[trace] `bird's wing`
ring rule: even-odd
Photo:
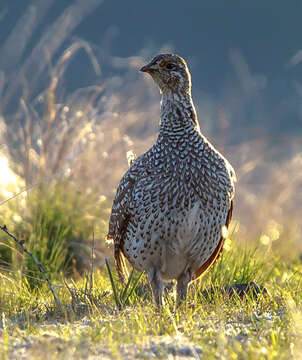
[[[229,194],[231,201],[234,197],[235,193],[235,184],[237,181],[237,177],[235,171],[231,165],[226,159],[226,169],[229,175],[230,180],[229,189]]]
[[[221,238],[217,246],[212,254],[208,260],[198,269],[197,269],[193,275],[192,280],[196,279],[204,272],[216,262],[219,257],[221,252],[222,252],[225,239],[222,235]],[[230,208],[227,217],[225,225],[227,229],[229,225],[232,217],[233,207],[233,199],[230,204]]]
[[[135,182],[135,178],[131,177],[130,168],[125,174],[121,180],[117,189],[115,197],[113,203],[111,214],[109,222],[109,231],[107,237],[108,239],[112,239],[115,241],[121,237],[122,237],[127,222],[128,214],[129,216],[128,210],[131,198],[132,190]]]
[[[133,162],[131,166],[122,178],[117,189],[112,208],[111,215],[109,221],[109,230],[106,239],[114,241],[114,255],[117,267],[118,273],[121,279],[124,279],[123,263],[121,254],[123,245],[125,231],[127,230],[128,223],[131,216],[131,211],[130,206],[132,201],[134,188],[144,165],[145,156],[140,156]]]
[[[124,279],[123,263],[121,254],[123,242],[123,237],[127,227],[130,217],[130,213],[129,208],[132,196],[133,189],[135,182],[135,178],[132,173],[130,168],[125,174],[121,180],[117,189],[115,197],[113,203],[111,214],[109,222],[109,230],[107,236],[108,240],[112,239],[114,242],[114,255],[118,272],[121,279]]]
[[[236,181],[236,176],[234,170],[227,160],[223,158],[225,167],[223,171],[219,173],[220,178],[220,182],[222,180],[226,190],[229,204],[229,208],[226,219],[225,226],[227,229],[231,221],[233,210],[233,202],[235,187],[234,189],[234,184]],[[212,254],[208,260],[198,269],[197,269],[193,275],[193,280],[197,278],[205,271],[215,263],[223,249],[225,239],[222,235],[221,238],[217,246]],[[200,197],[200,192],[199,195]]]

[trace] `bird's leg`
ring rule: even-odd
[[[176,306],[179,307],[183,300],[185,300],[187,294],[187,290],[189,282],[192,280],[192,274],[190,269],[187,269],[178,277],[177,282],[177,291]]]
[[[151,285],[153,293],[154,298],[156,303],[158,307],[161,307],[163,305],[163,301],[162,297],[163,293],[163,282],[162,277],[159,270],[155,270],[154,268],[147,270],[148,275]]]

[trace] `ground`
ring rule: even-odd
[[[175,310],[173,290],[167,291],[164,307],[160,310],[155,307],[145,274],[136,285],[139,274],[133,274],[128,287],[119,283],[113,270],[105,266],[94,273],[93,284],[83,276],[74,281],[70,279],[61,279],[55,287],[61,305],[56,305],[46,284],[34,288],[18,273],[0,276],[0,307],[1,311],[0,334],[0,359],[187,359],[298,359],[302,357],[301,264],[299,260],[280,259],[271,249],[258,248],[254,251],[231,246],[213,268],[204,276],[191,285],[187,301],[179,309]],[[236,283],[245,283],[251,281],[266,287],[267,293],[261,292],[257,295],[250,293],[242,298],[236,295],[230,296],[221,290],[224,286]],[[112,283],[109,275],[113,276]]]

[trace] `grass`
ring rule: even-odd
[[[93,51],[97,48],[80,39],[70,40],[71,30],[81,21],[76,11],[85,9],[83,16],[94,9],[99,0],[69,5],[42,34],[35,44],[28,32],[20,33],[23,22],[30,23],[26,17],[22,17],[7,40],[2,57],[13,58],[16,66],[4,69],[0,119],[0,219],[14,235],[18,237],[44,267],[60,300],[60,306],[56,305],[48,286],[30,258],[20,252],[20,248],[1,231],[0,236],[0,359],[131,359],[135,358],[256,359],[302,359],[301,262],[298,258],[301,241],[301,215],[299,197],[302,180],[301,171],[302,157],[293,141],[275,142],[275,147],[261,135],[258,140],[227,147],[236,132],[239,140],[246,129],[239,126],[220,127],[218,113],[232,119],[237,116],[237,108],[224,109],[214,100],[199,109],[202,128],[206,135],[212,137],[235,166],[238,177],[236,209],[240,228],[236,236],[240,238],[260,239],[258,249],[233,244],[227,240],[223,255],[210,271],[191,285],[187,301],[175,312],[175,293],[168,290],[164,308],[160,311],[155,307],[145,274],[130,272],[128,284],[118,282],[114,268],[103,261],[109,254],[105,248],[104,241],[114,188],[127,168],[126,153],[132,151],[141,155],[153,142],[158,129],[155,119],[159,117],[158,94],[153,84],[144,81],[137,71],[156,50],[143,51],[134,58],[123,59],[124,70],[122,75],[120,59],[109,56],[97,58]],[[79,82],[72,93],[63,88],[71,59],[82,51],[88,55],[87,65],[94,68],[97,78],[87,86]],[[243,299],[235,296],[229,298],[221,289],[226,286],[252,281],[267,288],[269,295],[257,298],[251,293]],[[18,34],[28,51],[23,55],[15,45],[14,34]],[[96,236],[93,242],[94,272],[90,270],[92,234]],[[101,72],[98,62],[114,76]],[[45,43],[57,44],[45,52]],[[242,96],[240,108],[249,105]],[[214,107],[213,115],[209,115],[206,109]],[[106,53],[106,49],[98,49],[97,54]],[[284,259],[285,253],[292,253],[292,257]],[[275,161],[280,156],[277,167]]]
[[[99,237],[105,238],[105,224],[99,221],[95,225],[96,219],[101,219],[104,215],[106,202],[100,203],[94,194],[79,194],[72,183],[67,184],[61,181],[54,184],[49,184],[47,188],[42,186],[32,190],[24,202],[22,212],[16,205],[20,204],[20,198],[6,204],[0,210],[1,223],[6,225],[9,230],[20,239],[24,241],[26,247],[43,266],[49,275],[50,279],[56,279],[61,272],[69,274],[75,269],[81,272],[86,266],[85,262],[89,262],[90,254],[90,241],[93,229]],[[31,258],[22,256],[17,245],[9,238],[2,233],[0,237],[0,270],[4,268],[8,269],[12,267],[17,270],[21,268],[26,272],[29,282],[34,286],[40,285],[34,278],[41,278],[41,275]],[[105,245],[98,242],[98,248]],[[18,222],[13,221],[17,214]]]
[[[93,286],[87,286],[87,277],[83,276],[76,280],[66,279],[57,281],[56,290],[62,304],[62,308],[57,308],[46,284],[40,280],[41,286],[33,289],[25,277],[19,272],[0,276],[0,359],[26,358],[35,359],[97,358],[108,359],[156,358],[237,359],[284,359],[299,358],[302,338],[302,309],[301,305],[302,265],[297,261],[286,262],[275,256],[273,252],[260,249],[251,251],[232,246],[222,257],[216,266],[201,279],[193,283],[190,288],[187,301],[176,312],[174,306],[174,291],[167,292],[164,307],[160,312],[154,304],[146,276],[132,273],[130,280],[125,286],[119,283],[115,271],[108,265],[97,270],[93,277]],[[228,284],[253,281],[267,288],[269,295],[256,297],[251,294],[242,299],[238,297],[226,297],[219,289]],[[204,296],[202,290],[215,285],[215,290],[211,297]]]

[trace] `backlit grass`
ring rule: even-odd
[[[48,288],[44,283],[39,287],[32,289],[26,277],[17,272],[0,275],[0,307],[1,311],[0,334],[0,357],[4,359],[27,358],[35,359],[44,358],[50,359],[83,358],[122,359],[143,358],[166,358],[241,359],[281,359],[300,358],[302,331],[301,284],[302,265],[297,261],[285,262],[271,252],[265,252],[263,248],[256,250],[245,250],[232,246],[222,257],[211,271],[191,285],[187,301],[175,312],[174,291],[167,292],[164,308],[160,312],[154,304],[145,274],[136,286],[139,274],[135,273],[127,286],[118,282],[115,272],[111,267],[112,281],[105,266],[96,271],[93,278],[93,288],[87,286],[87,278],[83,276],[74,281],[68,279],[57,281],[56,291],[62,303],[61,309],[56,307]],[[243,300],[236,296],[229,298],[219,290],[224,285],[252,281],[267,288],[269,295],[256,297],[248,294]],[[205,297],[201,291],[215,285],[215,290],[211,297]],[[112,283],[116,288],[119,306],[112,290]]]
[[[34,21],[35,27],[41,21],[40,16],[28,19],[25,14],[43,13],[43,2],[32,2],[5,41],[1,54],[9,66],[1,69],[0,126],[0,222],[22,241],[44,267],[60,300],[60,306],[56,305],[48,286],[35,265],[6,234],[0,232],[0,359],[116,359],[151,358],[172,359],[176,358],[215,359],[302,359],[301,262],[298,257],[301,246],[301,211],[302,157],[299,137],[275,140],[267,136],[266,122],[248,138],[245,123],[235,119],[251,107],[257,118],[266,119],[267,115],[255,100],[259,96],[246,96],[236,78],[230,80],[234,91],[227,91],[222,98],[209,98],[210,94],[194,95],[202,131],[233,164],[238,177],[234,218],[241,224],[237,233],[231,231],[222,256],[210,271],[190,286],[187,301],[175,312],[174,291],[168,291],[162,311],[155,308],[146,276],[133,272],[127,285],[119,283],[113,266],[104,265],[104,257],[111,257],[112,251],[106,248],[104,242],[114,190],[127,167],[126,154],[145,152],[153,143],[158,132],[159,98],[157,88],[136,71],[160,49],[147,48],[129,58],[118,58],[105,49],[77,37],[71,39],[72,31],[101,1],[66,2],[66,8],[36,39],[27,31],[21,31]],[[70,61],[80,53],[87,55],[86,68],[93,67],[96,78],[83,84],[78,73],[81,68],[71,68],[75,89],[65,90]],[[248,282],[264,286],[270,295],[257,298],[250,293],[242,300],[237,296],[230,298],[220,290],[226,286]],[[94,247],[94,273],[91,277],[91,243]],[[251,239],[249,247],[238,240]],[[24,45],[20,50],[15,41],[16,37]],[[251,76],[252,88],[257,79]]]

